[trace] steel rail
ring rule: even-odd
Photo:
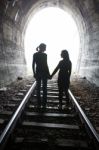
[[[0,150],[3,150],[7,141],[13,130],[16,124],[22,113],[22,112],[24,109],[26,105],[26,104],[28,101],[36,86],[36,80],[32,85],[31,87],[25,96],[17,109],[8,123],[5,128],[0,137]]]
[[[89,129],[90,129],[90,131],[93,136],[98,144],[98,146],[99,146],[99,135],[95,129],[90,121],[84,112],[83,109],[82,109],[76,100],[71,91],[69,90],[68,92],[69,92],[69,94],[72,99],[73,103],[75,104],[76,108],[80,112],[80,115],[81,115],[85,123],[85,122]],[[99,147],[98,147],[99,148]]]

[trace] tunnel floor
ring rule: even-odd
[[[75,97],[86,114],[89,118],[92,123],[96,128],[96,129],[99,134],[99,87],[97,87],[93,84],[90,83],[86,78],[82,78],[77,76],[73,76],[75,77],[72,77],[71,82],[70,89],[73,93]],[[12,100],[14,101],[18,93],[20,93],[20,90],[24,90],[24,88],[28,90],[31,87],[27,86],[27,88],[26,85],[28,85],[29,82],[33,82],[34,80],[31,76],[27,78],[18,78],[16,81],[2,89],[0,89],[0,113],[9,109],[7,106],[8,105],[9,105]],[[25,97],[23,96],[25,95],[21,95],[21,98]]]

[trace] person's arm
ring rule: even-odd
[[[72,63],[70,61],[69,72],[69,78],[70,78],[72,70]]]
[[[46,65],[47,70],[47,74],[48,78],[50,78],[50,74],[48,65],[47,58],[47,54],[46,56],[46,63],[47,67]]]
[[[59,68],[60,62],[54,70],[51,76],[51,78],[55,75]]]
[[[35,65],[35,55],[33,55],[32,68],[34,76],[35,77],[36,76]]]

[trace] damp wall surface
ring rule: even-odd
[[[14,6],[12,7],[10,3],[7,1],[0,1],[0,36],[0,87],[6,86],[5,85],[10,83],[15,80],[19,76],[24,76],[26,73],[26,66],[24,54],[23,42],[22,35],[22,31],[20,27],[21,20],[18,16],[18,7],[20,6]]]

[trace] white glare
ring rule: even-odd
[[[62,10],[58,8],[54,8],[52,7],[50,8],[46,8],[42,10],[35,14],[33,18],[31,20],[27,28],[25,38],[25,54],[28,70],[29,73],[32,73],[32,61],[33,53],[37,52],[36,51],[36,47],[42,42],[46,44],[47,46],[46,52],[48,57],[48,64],[50,72],[52,73],[53,70],[56,66],[60,60],[61,58],[60,56],[61,50],[66,49],[68,50],[72,64],[73,70],[74,72],[76,68],[79,51],[79,36],[76,24],[73,19],[69,14]]]

